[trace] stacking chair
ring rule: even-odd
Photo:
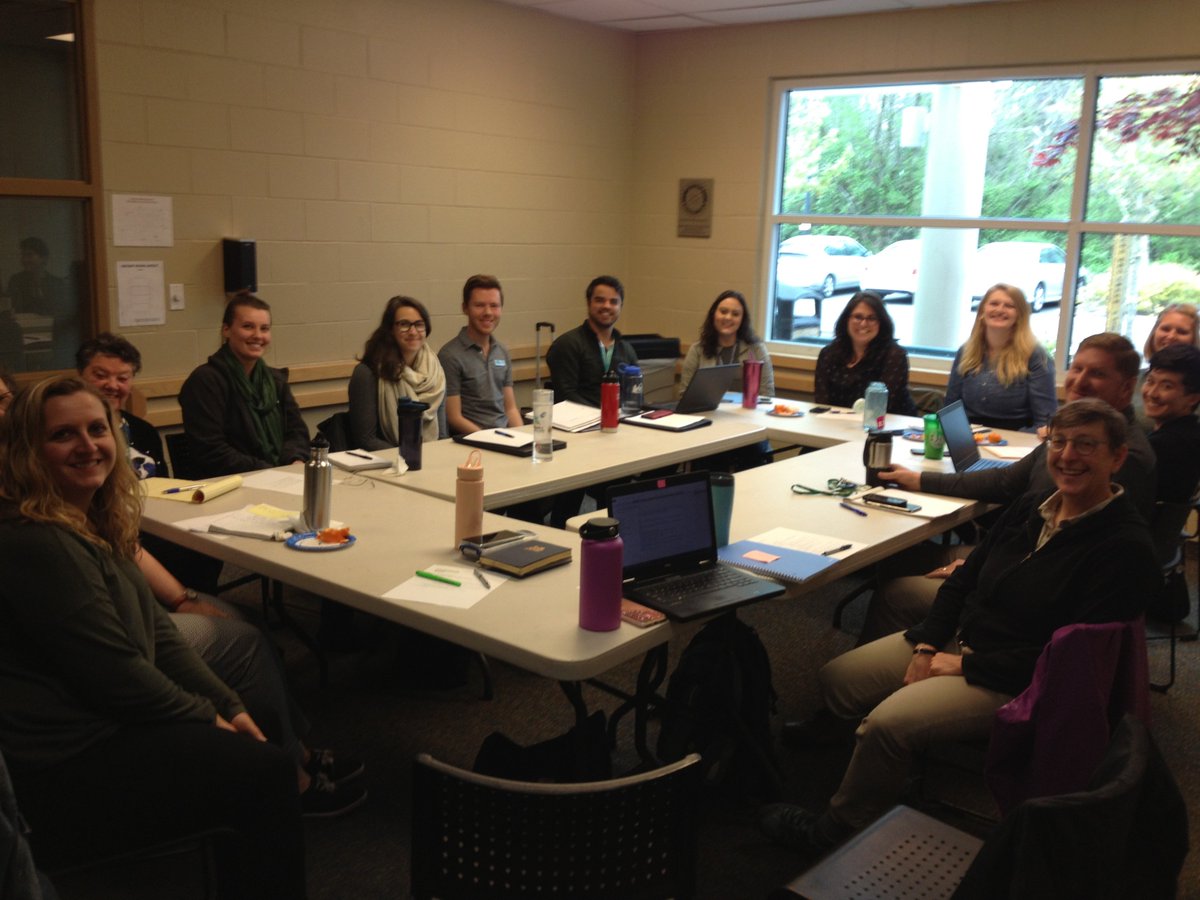
[[[699,781],[698,753],[653,771],[608,781],[567,784],[528,783],[477,775],[420,754],[414,764],[412,823],[412,897],[451,900],[530,897],[613,898],[628,900],[692,897],[695,889],[696,829],[695,805]]]
[[[1190,586],[1186,586],[1186,571],[1185,544],[1196,535],[1187,533],[1184,529],[1190,514],[1196,507],[1193,503],[1175,502],[1157,502],[1149,529],[1165,583],[1174,576],[1182,573],[1186,590],[1189,596],[1188,605],[1190,614]],[[1151,682],[1150,689],[1160,693],[1166,693],[1174,683],[1176,675],[1176,655],[1181,621],[1175,620],[1160,623],[1168,628],[1167,638],[1169,642],[1169,668],[1167,680],[1160,682]],[[1155,621],[1148,615],[1148,620]],[[1191,639],[1196,639],[1193,633]]]

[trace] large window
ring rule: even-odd
[[[1056,352],[1099,330],[1119,330],[1141,345],[1155,315],[1169,302],[1200,302],[1200,73],[1178,72],[1162,74],[1063,73],[847,86],[780,84],[777,89],[777,149],[764,263],[770,301],[766,333],[776,341],[819,345],[832,338],[835,322],[854,290],[869,289],[883,294],[899,340],[910,350],[933,357],[950,357],[969,334],[981,294],[996,281],[1015,284],[1032,304],[1034,333],[1063,366],[1066,354]]]
[[[93,93],[87,89],[89,3],[85,0],[0,0],[0,108],[5,109],[4,138],[0,143],[0,365],[12,372],[32,372],[71,368],[80,340],[90,334],[104,310],[104,284],[98,261],[102,204],[98,174]]]

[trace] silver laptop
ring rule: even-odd
[[[718,561],[708,472],[703,471],[651,479],[612,487],[608,490],[608,514],[619,521],[623,545],[623,595],[664,613],[674,619],[685,621],[784,593],[785,587]]]
[[[990,458],[982,458],[963,405],[962,401],[958,400],[940,409],[937,414],[942,429],[946,447],[950,453],[954,468],[957,473],[971,472],[1004,467],[1012,464],[1012,461]]]

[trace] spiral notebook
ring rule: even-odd
[[[803,581],[837,562],[836,556],[813,553],[750,540],[743,540],[721,548],[718,554],[721,561],[761,575],[793,582]]]

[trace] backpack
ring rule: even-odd
[[[767,797],[779,795],[783,780],[774,758],[770,720],[775,711],[777,696],[773,688],[768,655],[755,630],[730,612],[706,624],[686,647],[668,684],[657,751],[662,762],[675,761],[694,751],[700,753],[703,782],[711,786],[727,786],[743,792]]]

